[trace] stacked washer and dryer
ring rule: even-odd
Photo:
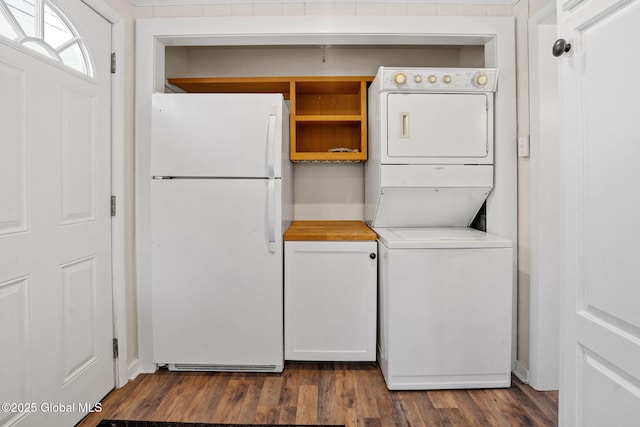
[[[439,68],[402,68],[380,67],[369,89],[369,156],[365,168],[365,219],[379,236],[379,293],[378,361],[389,389],[437,389],[509,387],[511,375],[512,292],[512,243],[508,240],[471,227],[472,223],[483,229],[483,218],[477,218],[493,187],[493,114],[497,75],[497,69]]]

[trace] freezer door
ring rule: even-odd
[[[281,177],[281,162],[283,138],[283,120],[289,120],[282,94],[169,94],[159,93],[152,96],[152,124],[151,171],[153,176],[220,177]]]
[[[230,179],[152,180],[152,309],[154,362],[161,364],[183,364],[208,367],[212,370],[250,370],[281,371],[283,364],[283,272],[281,216],[281,180],[255,179],[248,180]]]

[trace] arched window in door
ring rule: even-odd
[[[0,0],[0,36],[8,39],[20,45],[63,64],[86,75],[93,76],[93,70],[85,47],[78,32],[64,14],[48,0]]]

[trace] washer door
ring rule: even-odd
[[[492,94],[480,93],[390,93],[387,97],[387,154],[389,158],[398,160],[409,159],[409,163],[491,163],[493,138]]]

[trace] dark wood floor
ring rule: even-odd
[[[514,377],[510,389],[496,389],[435,391],[388,391],[376,363],[317,363],[287,362],[282,374],[230,373],[202,373],[170,372],[163,369],[154,374],[141,375],[125,387],[111,392],[102,402],[102,412],[91,414],[78,426],[93,427],[102,419],[117,419],[214,423],[341,424],[348,426],[467,426],[472,427],[505,426],[557,426],[558,392],[537,392]]]

